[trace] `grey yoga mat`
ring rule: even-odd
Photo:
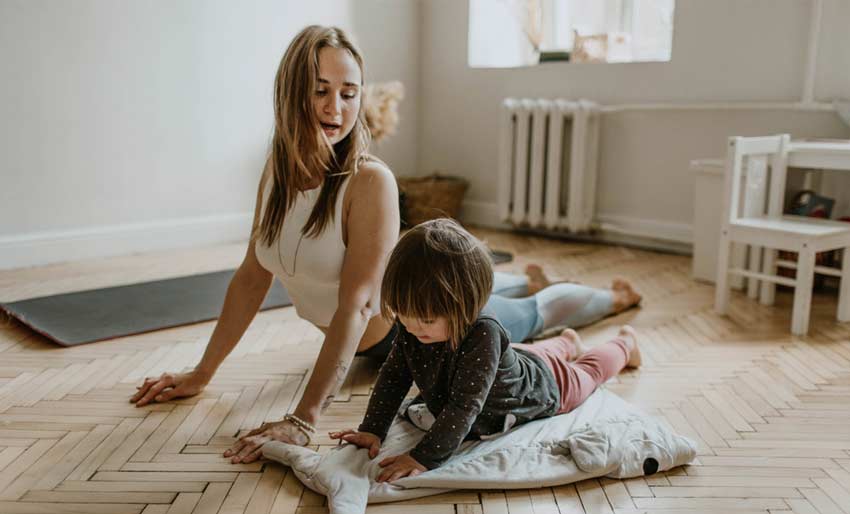
[[[220,313],[228,286],[234,269],[175,278],[29,299],[7,303],[0,302],[0,309],[30,328],[62,346],[71,346],[216,319]],[[260,309],[264,310],[291,305],[290,297],[277,279],[273,285]],[[492,251],[494,262],[499,263],[513,260],[509,252]]]
[[[219,316],[229,282],[235,271],[225,270],[170,279],[56,295],[0,304],[0,309],[27,326],[62,346],[71,346],[215,319]],[[264,310],[291,305],[291,300],[282,285],[276,279],[260,309]]]

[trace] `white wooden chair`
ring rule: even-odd
[[[715,309],[719,314],[726,314],[729,303],[729,275],[739,275],[749,278],[752,285],[761,281],[761,303],[773,304],[773,289],[776,283],[794,287],[794,296],[791,332],[797,335],[805,335],[808,330],[816,252],[844,249],[841,272],[827,268],[816,270],[841,276],[837,317],[839,321],[850,321],[850,223],[806,217],[782,215],[789,136],[785,134],[765,137],[733,137],[729,139],[726,164],[723,219],[718,254]],[[775,256],[776,249],[797,252],[796,279],[776,275],[777,262]],[[746,269],[729,267],[732,243],[751,245],[750,261]],[[766,248],[764,266],[761,266],[761,247]],[[750,297],[756,297],[754,285],[749,287]],[[748,170],[744,179],[742,171],[745,165]],[[784,267],[792,267],[791,263],[779,263]]]

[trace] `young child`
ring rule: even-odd
[[[384,459],[378,481],[391,481],[438,467],[455,452],[464,440],[495,434],[519,424],[568,412],[578,406],[600,385],[627,366],[639,366],[640,358],[634,331],[625,325],[616,339],[582,353],[577,333],[566,329],[561,336],[531,344],[511,344],[505,330],[491,314],[482,311],[492,288],[493,272],[489,254],[483,244],[452,220],[440,219],[418,225],[401,238],[390,257],[381,288],[381,311],[386,318],[396,317],[397,335],[392,349],[380,371],[363,421],[358,429],[330,433],[330,437],[369,449],[370,459],[376,456],[401,403],[415,382],[435,422],[415,448],[408,453]]]

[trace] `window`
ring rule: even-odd
[[[567,60],[573,62],[621,62],[670,61],[672,52],[673,20],[675,0],[470,0],[469,27],[469,65],[473,67],[505,67],[528,66],[551,60]]]

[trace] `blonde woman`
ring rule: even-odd
[[[131,400],[139,405],[199,394],[238,341],[257,312],[275,276],[281,278],[300,316],[323,330],[325,340],[304,393],[295,411],[278,423],[267,424],[239,440],[226,454],[235,462],[250,462],[259,458],[262,442],[272,439],[307,445],[324,405],[329,403],[357,351],[373,346],[389,333],[390,324],[379,316],[378,295],[385,262],[399,235],[398,189],[390,169],[366,153],[370,141],[361,106],[364,67],[361,55],[342,30],[310,25],[295,37],[280,63],[275,82],[275,126],[270,155],[260,181],[251,239],[244,259],[229,285],[222,312],[200,363],[191,372],[166,374],[146,380]]]
[[[317,326],[326,336],[310,379],[296,408],[279,422],[265,424],[240,438],[225,454],[234,463],[251,462],[260,457],[262,444],[272,439],[306,446],[314,434],[316,423],[345,377],[355,354],[385,359],[397,334],[397,326],[380,317],[379,294],[384,269],[399,232],[398,194],[394,176],[385,164],[367,154],[369,138],[361,102],[363,83],[363,59],[344,32],[334,27],[309,26],[300,32],[288,47],[277,72],[274,91],[275,125],[270,154],[260,181],[250,242],[244,259],[229,285],[222,312],[201,361],[192,371],[147,378],[130,401],[139,406],[199,394],[244,333],[260,306],[275,276],[285,285],[299,316]],[[516,333],[544,327],[550,323],[537,323],[536,299],[504,300],[505,317],[520,316],[511,325]],[[515,296],[534,292],[533,279],[503,275],[504,291]],[[607,296],[592,310],[595,315],[613,305]]]

